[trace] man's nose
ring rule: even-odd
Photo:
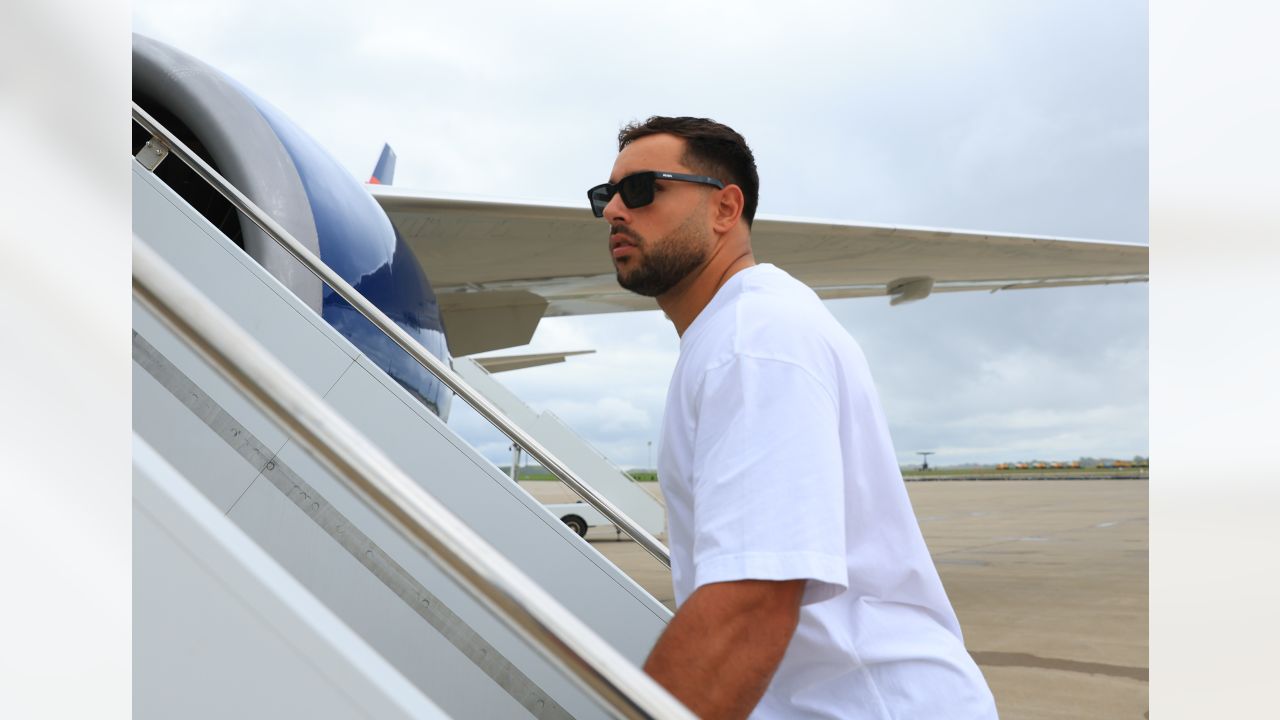
[[[603,212],[603,216],[611,225],[624,223],[629,220],[629,210],[621,198],[621,193],[615,193],[606,205]]]

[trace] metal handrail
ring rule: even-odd
[[[221,311],[135,236],[133,240],[133,293],[138,300],[265,413],[298,440],[313,457],[479,601],[617,718],[694,718],[688,709],[608,644],[422,488]]]
[[[146,165],[152,172],[168,151],[173,153],[240,211],[395,342],[420,364],[510,439],[521,447],[665,566],[670,569],[670,556],[667,547],[637,524],[605,497],[577,477],[575,473],[485,398],[443,362],[433,355],[342,278],[171,133],[134,102],[132,106],[132,119],[153,135],[151,141],[161,145],[153,162]]]

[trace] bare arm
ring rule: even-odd
[[[744,580],[704,585],[696,590],[679,609],[647,659],[644,670],[701,718],[745,718],[760,700],[784,654],[797,625],[806,580],[778,581]]]

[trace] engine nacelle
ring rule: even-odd
[[[359,181],[276,108],[213,67],[160,42],[135,34],[133,38],[133,99],[388,316],[436,356],[448,363],[448,347],[437,299],[419,263],[383,211]],[[247,220],[182,162],[171,159],[156,170],[158,176],[386,372],[442,418],[447,418],[452,393],[257,226]],[[133,153],[147,141],[146,133],[135,125]]]

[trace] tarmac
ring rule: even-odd
[[[1145,718],[1149,709],[1148,612],[1148,480],[1007,480],[995,482],[907,482],[907,488],[928,547],[961,623],[966,645],[990,684],[1002,719],[1008,720],[1055,720],[1069,718]],[[613,526],[590,529],[587,540],[669,608],[675,606],[669,572],[629,539],[617,540]],[[556,482],[521,482],[542,503],[575,501],[571,490]],[[661,500],[657,482],[640,485]]]

